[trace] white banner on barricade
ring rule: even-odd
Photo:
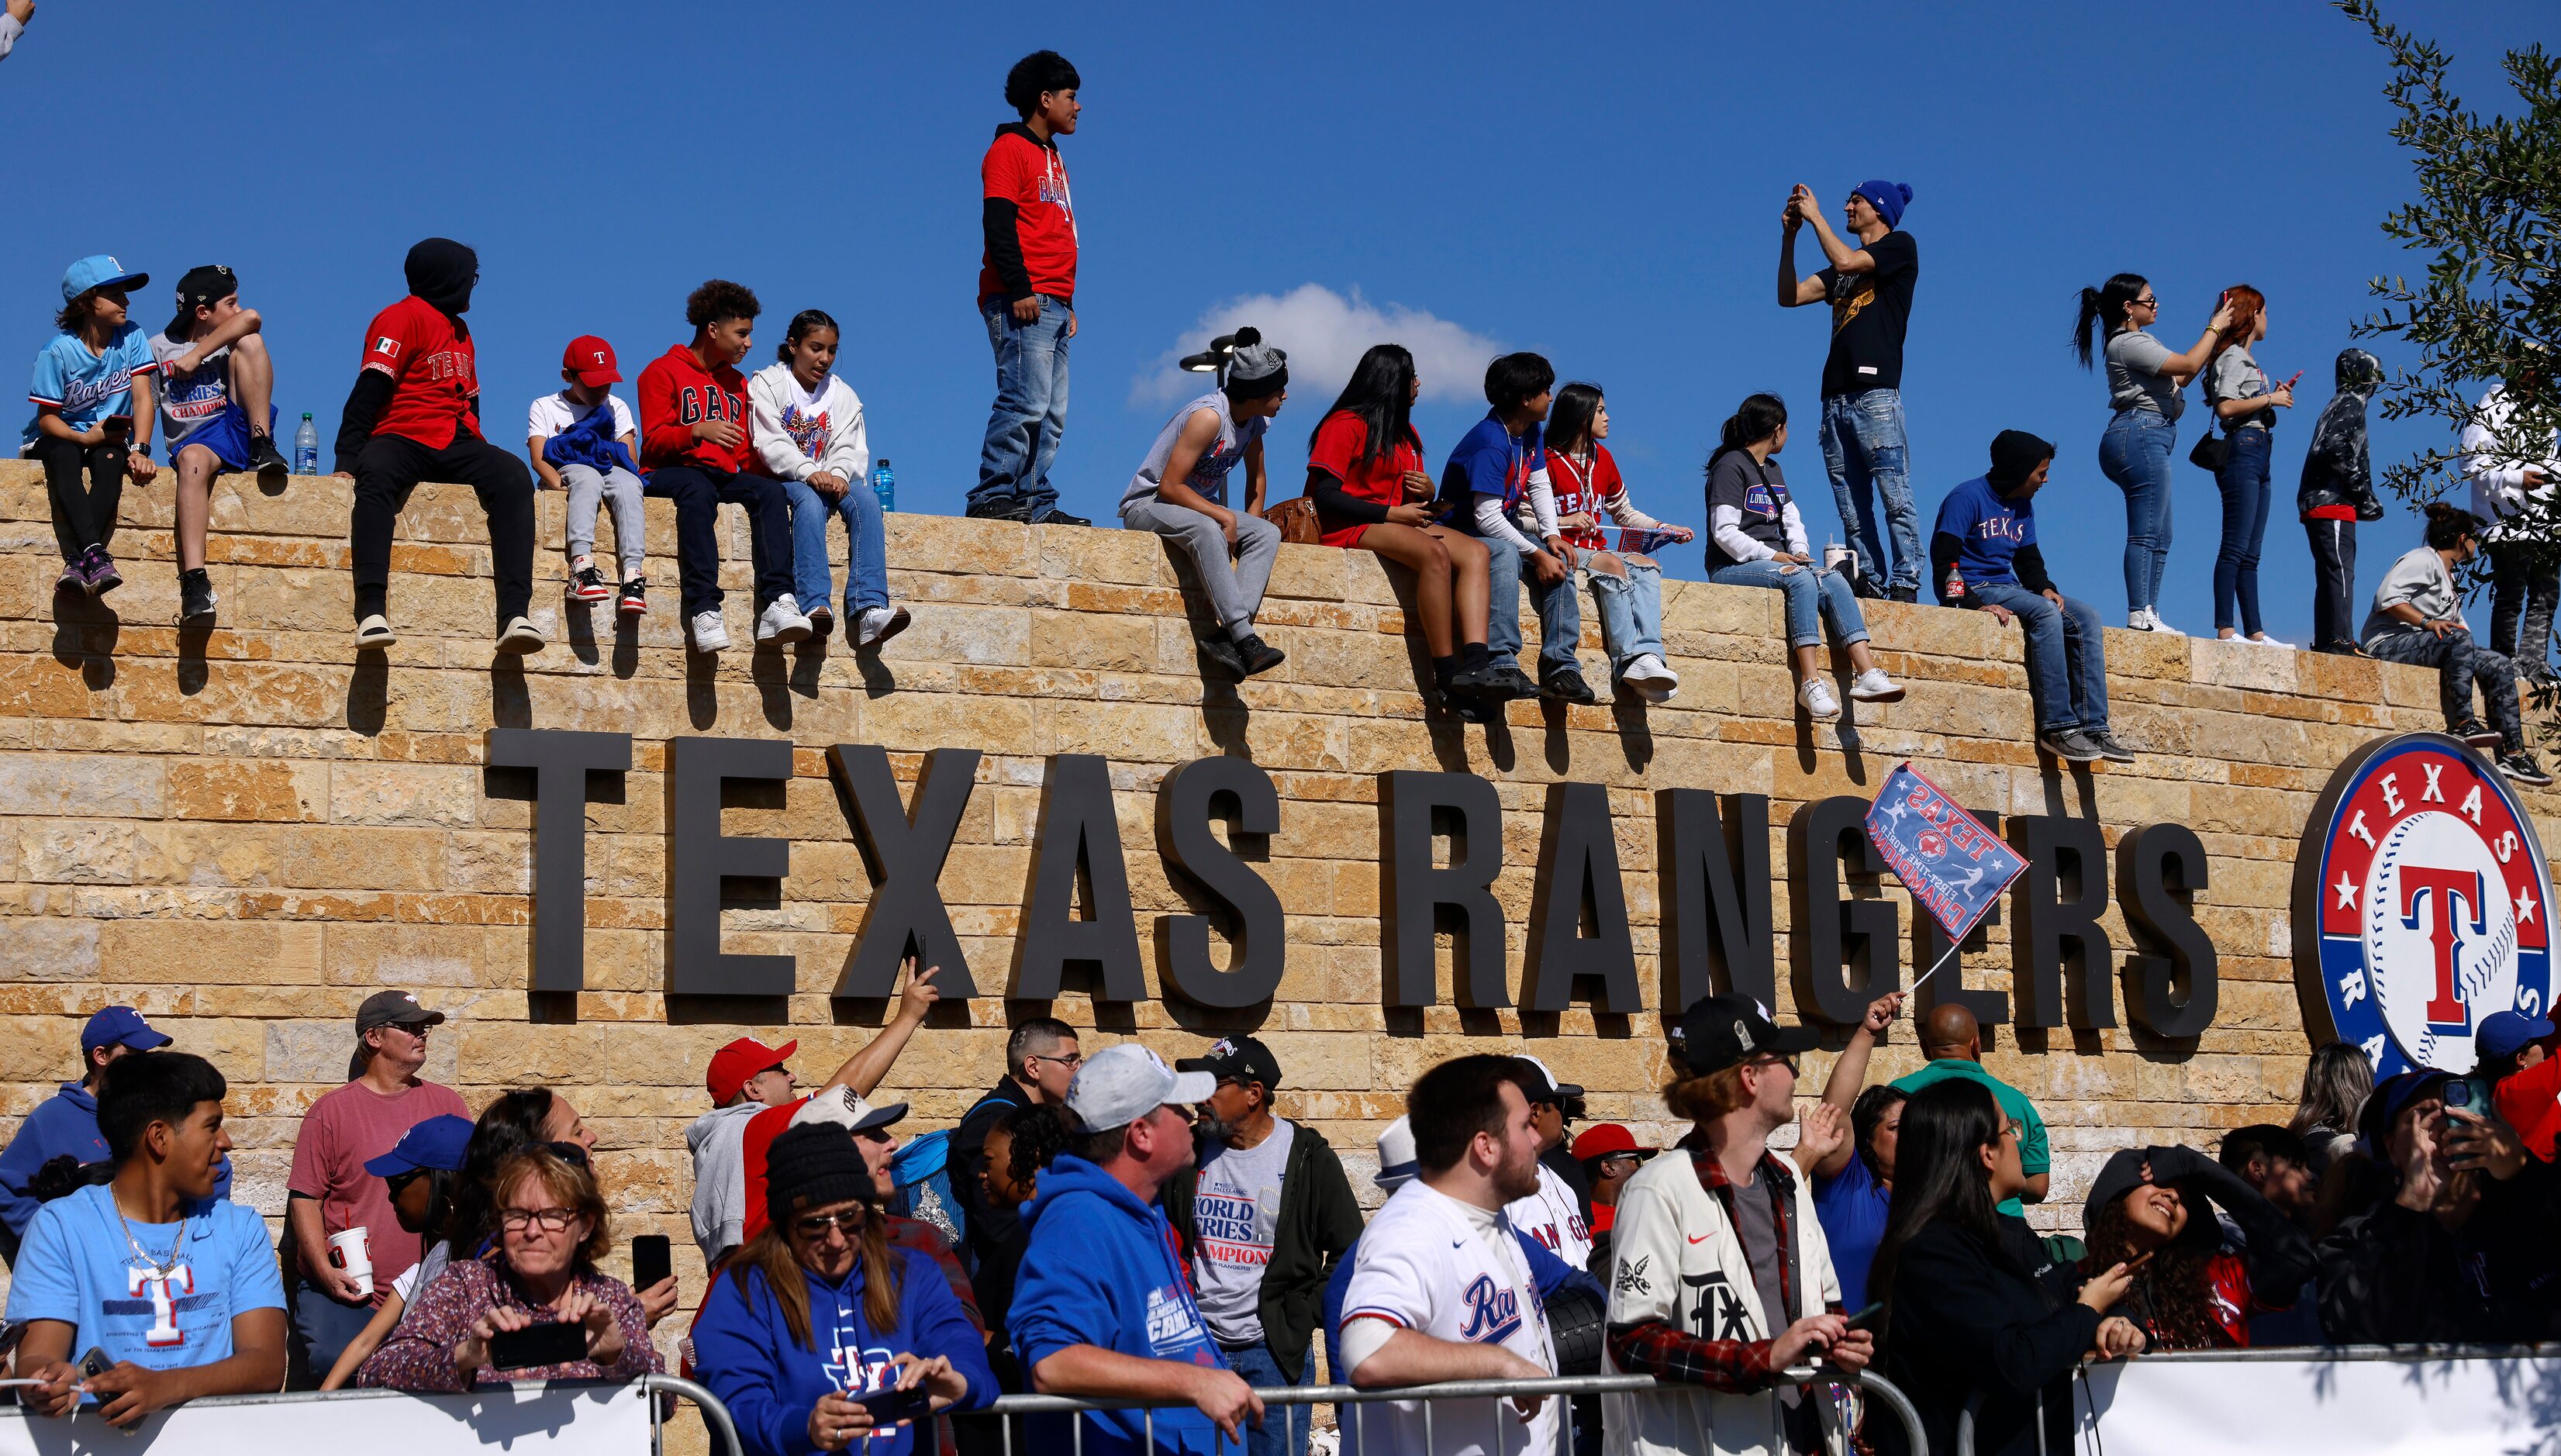
[[[2529,1353],[2456,1356],[2359,1350],[2327,1358],[2317,1351],[2175,1355],[2087,1368],[2087,1380],[2074,1382],[2078,1450],[2117,1456],[2269,1456],[2273,1452],[2315,1452],[2325,1456],[2490,1456],[2550,1451],[2561,1422],[2561,1350],[2543,1346]]]
[[[548,1456],[649,1456],[652,1441],[650,1399],[637,1383],[579,1385],[554,1383],[513,1389],[499,1385],[468,1394],[420,1396],[381,1390],[222,1398],[194,1402],[146,1417],[130,1434],[87,1413],[62,1420],[15,1409],[0,1409],[0,1456],[297,1456],[301,1453],[396,1451],[399,1456],[487,1456],[539,1447]]]

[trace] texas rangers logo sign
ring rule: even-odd
[[[2380,1077],[2419,1066],[2464,1073],[2475,1065],[2474,1033],[2481,1017],[2507,1009],[2539,1017],[2551,1001],[2550,875],[2530,821],[2494,771],[2454,739],[2434,732],[2381,739],[2356,751],[2337,769],[2313,810],[2298,855],[2293,906],[2297,976],[2312,1031],[2325,1015],[2331,1036],[2362,1046]]]

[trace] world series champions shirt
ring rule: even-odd
[[[1274,1131],[1251,1149],[1224,1145],[1199,1168],[1193,1210],[1195,1237],[1193,1263],[1197,1302],[1216,1339],[1225,1346],[1244,1346],[1265,1338],[1260,1313],[1261,1285],[1275,1246],[1282,1178],[1295,1132],[1292,1123],[1276,1117]]]

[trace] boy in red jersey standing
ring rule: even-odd
[[[524,461],[482,439],[477,416],[476,348],[464,319],[478,275],[476,252],[460,243],[436,237],[414,245],[404,263],[411,294],[376,315],[368,329],[363,365],[343,410],[336,446],[337,473],[356,482],[351,528],[358,646],[362,651],[386,649],[397,640],[386,614],[391,546],[398,513],[414,486],[426,479],[471,485],[486,513],[496,587],[497,649],[510,655],[539,651],[546,639],[529,618],[534,531],[533,479]]]
[[[1046,49],[1018,61],[1007,77],[1004,95],[1023,120],[999,127],[982,163],[983,263],[977,293],[997,368],[997,393],[984,439],[978,484],[969,492],[965,515],[975,518],[1082,526],[1090,522],[1060,510],[1048,475],[1063,431],[1068,396],[1068,345],[1078,329],[1074,310],[1078,240],[1069,183],[1055,138],[1078,129],[1080,78],[1072,64]]]
[[[717,511],[722,502],[741,504],[749,514],[757,602],[756,641],[760,644],[793,644],[808,638],[812,626],[792,596],[792,551],[786,494],[781,482],[747,471],[756,454],[751,434],[747,383],[735,365],[748,354],[761,305],[753,292],[739,283],[714,278],[697,288],[687,299],[686,317],[696,330],[691,343],[674,347],[643,370],[638,383],[642,466],[649,474],[645,493],[676,501],[681,604],[697,652],[716,653],[729,645],[722,608]]]

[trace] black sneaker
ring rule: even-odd
[[[1568,667],[1546,675],[1540,686],[1540,696],[1573,705],[1590,705],[1598,702],[1597,696],[1579,670]]]
[[[1285,653],[1267,643],[1256,634],[1251,633],[1233,642],[1234,649],[1242,659],[1245,676],[1258,675],[1281,664],[1285,659]]]
[[[56,583],[56,591],[63,594],[85,593],[87,589],[86,566],[88,559],[85,552],[81,557],[66,562]]]
[[[201,567],[182,572],[180,576],[181,596],[181,623],[210,623],[215,616],[218,598],[206,569]]]
[[[1892,601],[1904,603],[1915,603],[1918,599],[1918,585],[1906,584],[1898,584],[1891,587],[1888,594]]]
[[[1444,695],[1453,700],[1471,700],[1486,698],[1498,702],[1507,700],[1510,695],[1503,689],[1496,668],[1489,665],[1480,669],[1458,669],[1440,687]]]
[[[2067,762],[2084,763],[2098,761],[2106,756],[2104,749],[2089,736],[2076,728],[2062,731],[2044,730],[2037,736],[2037,746],[2040,751]]]
[[[290,473],[289,463],[277,448],[271,436],[261,433],[252,435],[249,453],[249,469],[256,474],[282,476]]]
[[[1196,646],[1200,653],[1225,676],[1231,679],[1241,679],[1247,675],[1247,666],[1238,649],[1222,636],[1196,635]]]
[[[1516,666],[1505,662],[1489,663],[1486,673],[1488,685],[1486,696],[1504,701],[1535,697],[1539,691],[1537,684]]]
[[[1021,523],[1030,521],[1029,509],[1016,501],[1004,500],[969,504],[964,511],[964,517],[969,518]]]
[[[101,547],[92,547],[87,560],[87,566],[85,573],[87,590],[92,597],[100,597],[122,584],[122,578],[110,555]]]
[[[2471,747],[2487,750],[2499,747],[2503,741],[2502,734],[2489,728],[2477,719],[2472,719],[2451,728],[2448,733]]]
[[[1040,514],[1028,517],[1032,524],[1082,527],[1091,525],[1091,520],[1070,513],[1053,506]]]
[[[2521,749],[2501,756],[2497,761],[2497,767],[2509,781],[2535,787],[2549,786],[2553,781],[2552,776],[2543,770],[2533,756]]]
[[[2098,747],[2108,760],[2124,763],[2136,762],[2136,754],[2107,731],[2085,735]]]

